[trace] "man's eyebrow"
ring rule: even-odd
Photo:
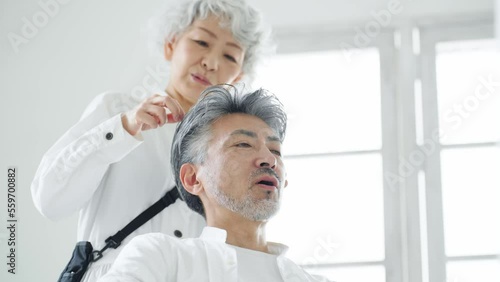
[[[209,30],[203,27],[199,26],[197,26],[197,28],[204,31],[210,35],[212,37],[216,39],[218,39],[217,38],[216,34]],[[226,45],[233,47],[234,47],[243,51],[242,47],[241,47],[237,44],[233,42],[227,42]]]
[[[234,131],[229,135],[233,136],[238,135],[243,135],[254,138],[257,138],[257,134],[255,132],[247,130],[241,129],[239,129]],[[281,139],[279,137],[275,136],[269,136],[265,139],[269,142],[277,142],[281,143]]]
[[[281,143],[281,139],[279,137],[275,136],[269,136],[265,139],[267,139],[267,141],[273,142],[277,142]]]
[[[231,136],[238,135],[244,135],[254,138],[258,137],[257,136],[257,134],[255,132],[242,129],[239,129],[234,131],[230,134]]]

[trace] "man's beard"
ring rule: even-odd
[[[218,204],[234,212],[239,214],[247,219],[255,221],[264,221],[269,219],[276,214],[280,207],[280,200],[281,194],[279,189],[274,198],[272,193],[268,191],[266,199],[255,199],[252,194],[253,189],[260,189],[252,186],[243,197],[242,200],[235,199],[228,194],[218,189],[214,192],[214,198]]]

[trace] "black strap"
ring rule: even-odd
[[[120,246],[122,241],[129,235],[164,209],[175,202],[177,199],[181,199],[177,188],[174,187],[155,203],[136,217],[128,224],[122,229],[112,236],[108,237],[105,241],[106,245],[102,249],[98,251],[93,251],[93,262],[97,261],[102,258],[104,251],[109,248],[113,248],[115,249]]]

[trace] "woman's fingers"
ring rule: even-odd
[[[184,116],[184,111],[180,105],[178,101],[169,96],[165,96],[155,95],[153,97],[152,95],[150,102],[156,105],[161,106],[166,108],[171,112],[167,115],[169,116],[168,121],[169,122],[176,122],[181,120]]]
[[[157,117],[154,115],[144,110],[141,110],[137,112],[135,117],[137,126],[138,125],[140,125],[141,129],[144,130],[155,128],[159,127],[159,122]]]
[[[167,114],[164,107],[153,104],[147,104],[143,109],[143,111],[147,113],[153,117],[155,119],[158,126],[163,126],[167,121]]]
[[[122,116],[122,122],[124,129],[132,135],[136,135],[140,131],[157,128],[157,127],[162,126],[166,123],[171,123],[180,121],[184,116],[184,111],[178,102],[174,99],[168,96],[163,96],[156,94],[145,100],[135,108],[128,112]]]
[[[170,122],[176,122],[182,120],[185,114],[184,110],[183,109],[178,101],[169,96],[166,96],[165,103],[166,107],[170,110],[171,114],[171,117],[174,119]]]

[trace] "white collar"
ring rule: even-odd
[[[227,231],[223,229],[218,228],[209,226],[205,226],[199,238],[205,241],[213,241],[221,243],[226,243],[227,235]],[[271,242],[267,242],[268,246],[268,250],[271,254],[275,255],[280,256],[284,255],[288,250],[288,246],[279,243]]]
[[[223,229],[218,228],[209,226],[205,226],[200,236],[200,239],[202,239],[206,241],[215,241],[223,243],[225,243],[225,242],[227,238],[227,231]]]

